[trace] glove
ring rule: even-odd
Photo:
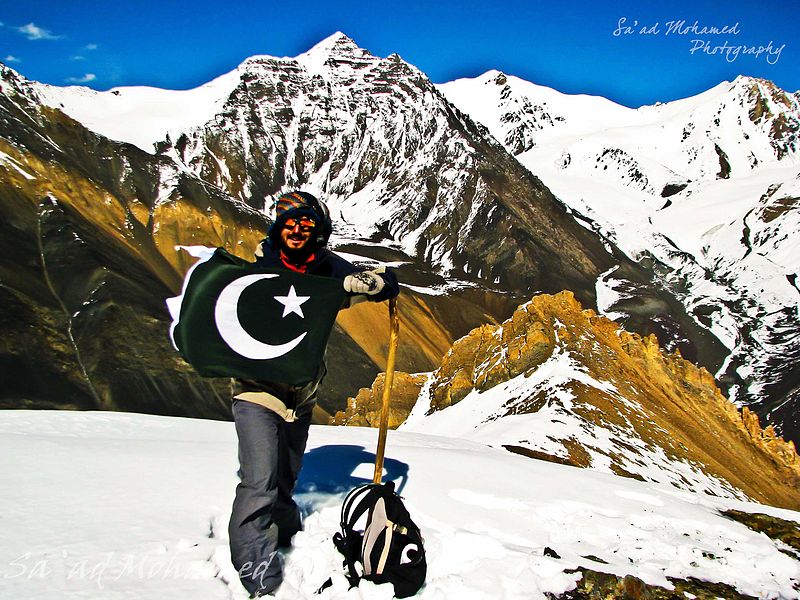
[[[374,295],[380,293],[384,286],[385,282],[375,271],[361,271],[346,276],[343,282],[344,291],[355,294],[361,294]]]

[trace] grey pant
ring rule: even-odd
[[[292,495],[301,466],[310,424],[310,415],[293,422],[286,422],[274,412],[259,405],[245,401],[235,400],[233,404],[233,414],[239,442],[240,483],[237,487],[229,527],[229,536],[232,562],[245,588],[253,595],[272,591],[282,582],[282,564],[276,548],[290,545],[292,536],[302,528],[300,514]]]

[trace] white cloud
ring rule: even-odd
[[[26,36],[30,40],[54,40],[62,38],[54,34],[48,30],[37,26],[33,22],[15,29]]]
[[[71,57],[71,60],[79,61],[81,60],[85,60],[86,58],[85,56],[79,55],[75,55]]]
[[[89,43],[91,44],[87,44],[84,48],[86,50],[90,50],[90,51],[99,49],[98,48],[98,44],[94,43]]]
[[[70,77],[65,80],[69,83],[78,84],[83,84],[88,83],[96,79],[96,75],[92,73],[87,73],[81,77]]]
[[[17,57],[12,55],[8,55],[2,60],[7,63],[17,63],[22,62],[20,61],[22,60]]]

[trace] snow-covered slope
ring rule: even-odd
[[[546,152],[561,151],[552,158],[567,160],[562,154],[567,151],[578,167],[594,169],[598,150],[618,150],[630,157],[646,181],[636,182],[635,172],[628,173],[626,184],[638,188],[647,185],[656,193],[662,193],[649,169],[668,169],[685,181],[716,178],[724,161],[729,175],[746,175],[758,166],[788,159],[797,165],[798,98],[781,90],[768,81],[742,77],[732,82],[724,82],[696,96],[668,103],[631,109],[600,97],[564,94],[494,70],[477,78],[458,80],[437,86],[448,99],[487,127],[493,135],[517,156],[535,148]],[[581,164],[591,158],[592,164]],[[608,181],[615,180],[607,173]]]
[[[572,589],[581,574],[568,571],[581,567],[618,575],[633,574],[648,584],[671,587],[670,578],[721,582],[758,598],[797,598],[800,564],[786,546],[719,514],[726,509],[765,513],[798,523],[799,513],[524,458],[471,441],[419,433],[389,432],[385,477],[395,481],[425,536],[429,570],[420,598],[502,599],[540,599]],[[229,563],[226,527],[235,484],[236,450],[233,424],[128,414],[12,411],[0,413],[0,464],[3,540],[0,544],[0,597],[34,600],[70,598],[168,598],[179,600],[247,597]],[[349,592],[331,538],[337,527],[343,494],[371,478],[375,429],[312,427],[298,498],[306,514],[305,529],[294,538],[294,549],[286,556],[286,580],[277,598],[390,599],[391,590],[367,583]],[[318,596],[314,591],[331,575],[335,584]]]
[[[800,180],[800,105],[797,94],[788,94],[766,81],[741,77],[732,83],[724,82],[701,95],[670,103],[631,109],[614,104],[603,98],[568,96],[495,71],[471,80],[461,80],[439,86],[449,100],[483,124],[563,201],[590,220],[591,226],[609,237],[631,258],[655,264],[662,274],[662,284],[680,297],[692,316],[732,351],[716,375],[731,387],[732,399],[763,404],[761,414],[769,414],[778,404],[796,395],[797,376],[792,366],[800,357],[800,292],[796,281],[800,268],[800,213],[797,209]],[[637,290],[616,280],[610,270],[598,291],[603,309],[613,311]]]
[[[60,87],[38,84],[37,90],[43,103],[59,109],[91,130],[113,140],[130,143],[149,153],[154,153],[156,144],[168,138],[175,139],[183,132],[205,123],[215,115],[224,101],[239,81],[239,73],[235,70],[195,89],[180,91],[141,86],[137,87],[122,87],[100,92],[81,86]]]
[[[554,353],[532,373],[520,375],[484,391],[473,390],[455,405],[430,414],[430,397],[423,393],[408,419],[399,428],[404,431],[452,436],[482,443],[496,448],[509,447],[570,461],[570,452],[579,447],[587,458],[588,468],[605,473],[623,472],[640,480],[706,491],[717,495],[745,499],[746,495],[722,479],[705,474],[701,467],[690,460],[668,455],[662,447],[644,441],[633,425],[631,415],[637,413],[656,422],[657,416],[648,414],[640,404],[627,399],[611,381],[595,379],[569,352],[557,347]],[[614,399],[623,424],[612,424],[599,417],[596,423],[581,410],[582,400],[571,391],[576,385],[591,388]],[[546,398],[543,406],[534,412],[526,408],[538,398]]]

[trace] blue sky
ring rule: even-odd
[[[800,2],[769,3],[733,0],[705,0],[651,3],[626,1],[609,2],[576,0],[560,3],[531,0],[457,0],[401,1],[300,0],[279,2],[135,0],[103,3],[97,0],[30,0],[26,2],[5,2],[0,8],[0,60],[31,79],[58,85],[81,83],[100,90],[122,85],[149,85],[173,89],[192,88],[232,69],[251,55],[295,56],[336,31],[342,31],[378,57],[396,53],[422,70],[436,83],[477,75],[494,68],[564,92],[601,95],[631,107],[688,97],[740,74],[768,78],[792,93],[800,88],[800,43],[793,28],[800,22]]]

